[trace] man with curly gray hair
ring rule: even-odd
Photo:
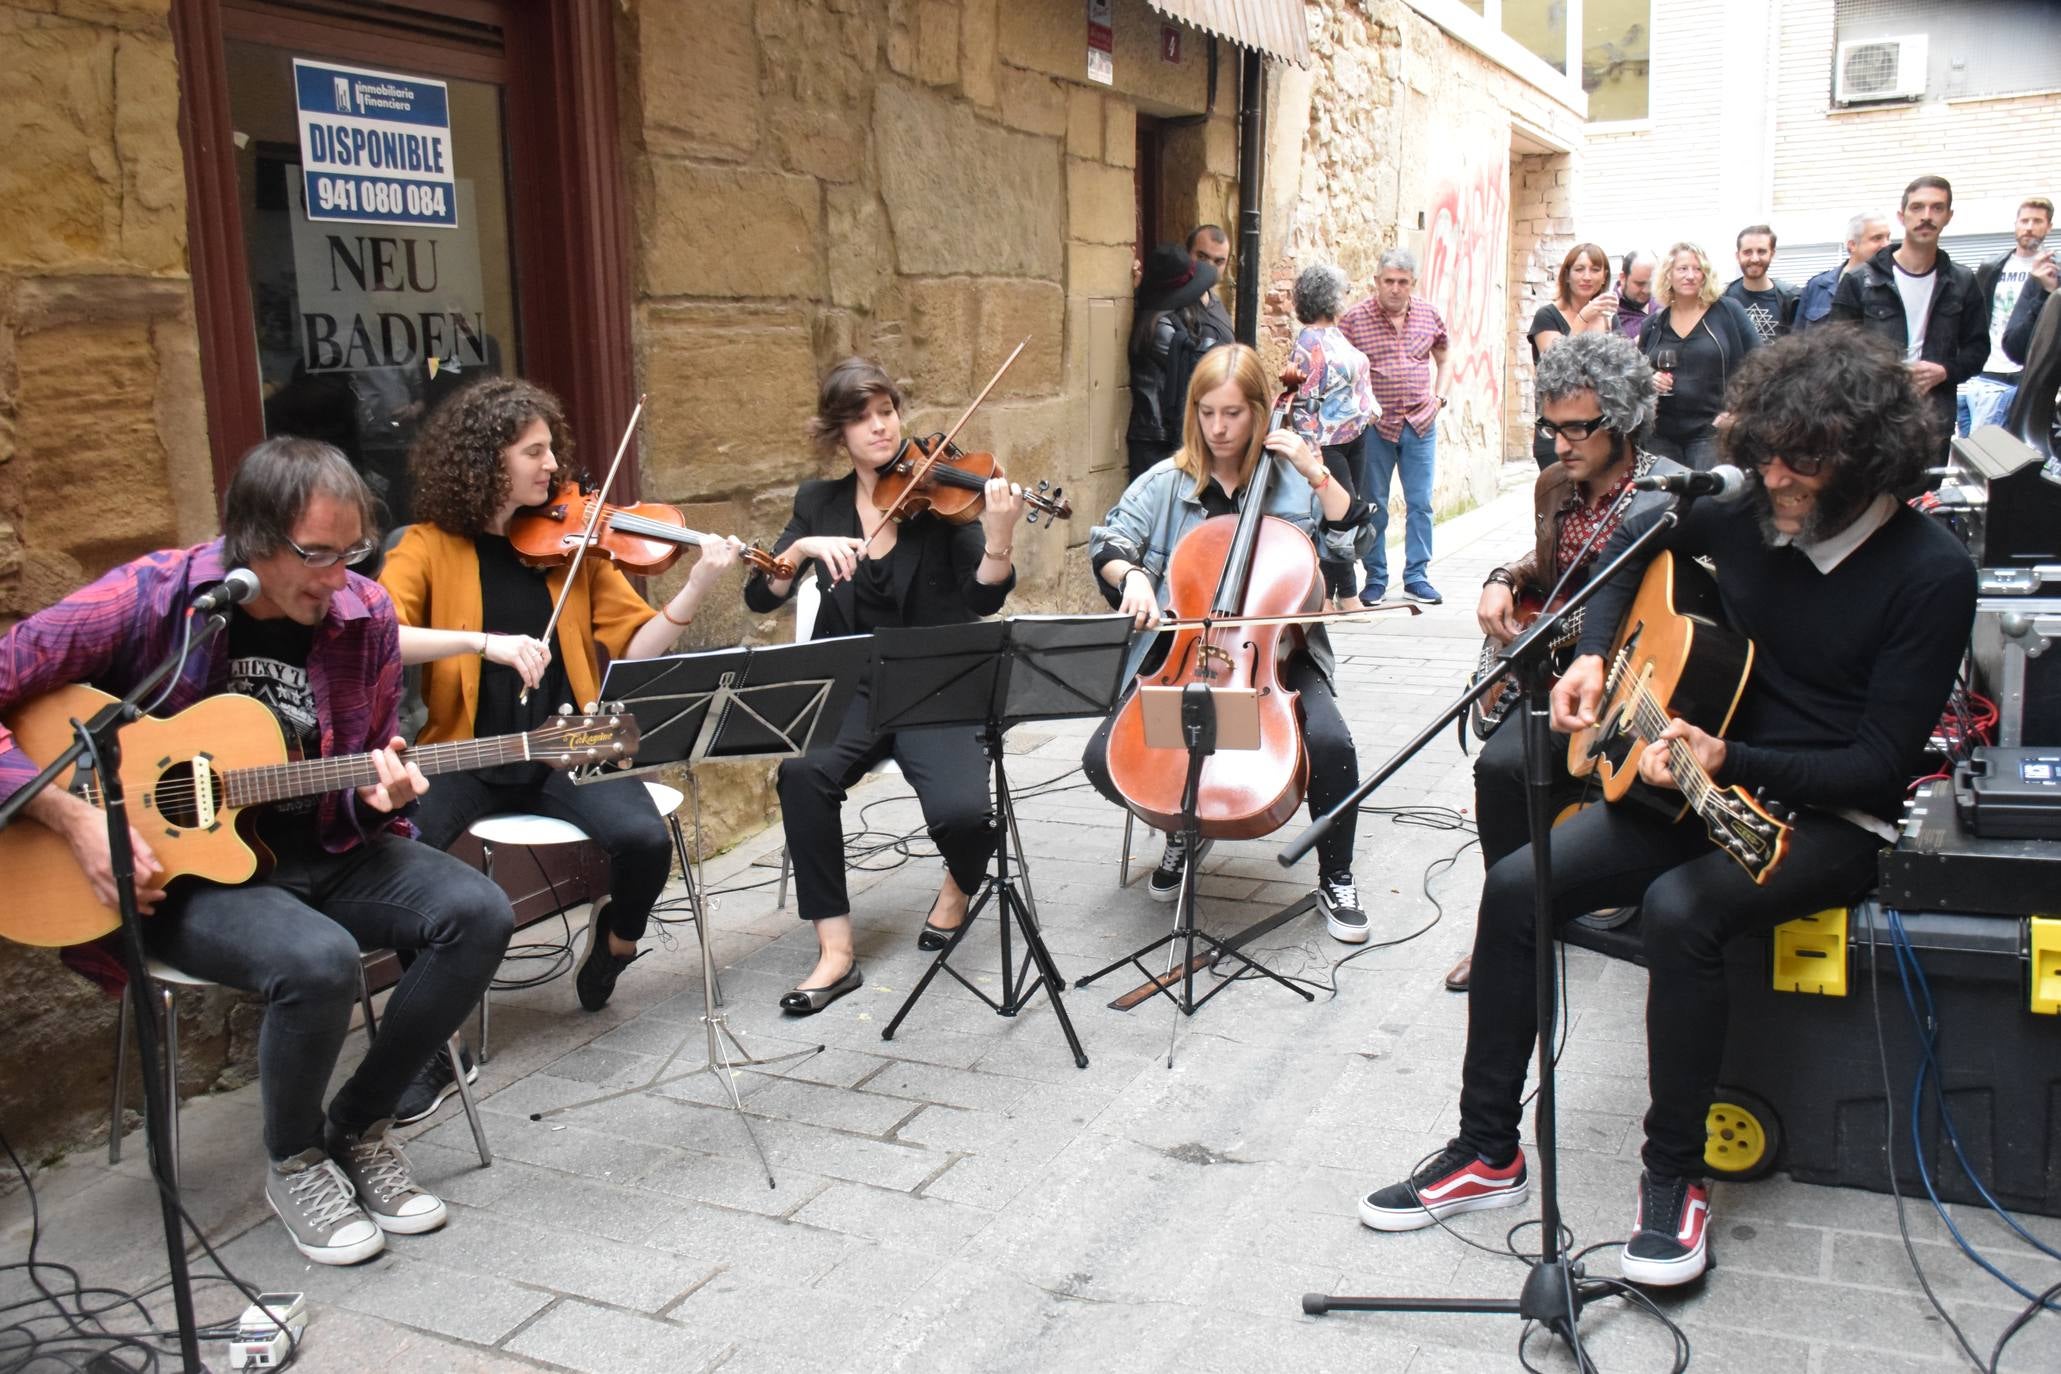
[[[1657,493],[1633,493],[1629,485],[1636,475],[1682,471],[1679,465],[1639,450],[1653,423],[1657,400],[1652,370],[1634,343],[1614,333],[1585,333],[1568,338],[1541,356],[1535,382],[1540,405],[1539,434],[1553,445],[1558,460],[1540,472],[1534,491],[1536,541],[1521,557],[1490,572],[1478,602],[1477,618],[1486,637],[1484,656],[1523,631],[1556,588],[1572,593],[1584,583],[1604,542],[1629,511],[1668,499]],[[1527,841],[1522,730],[1503,728],[1497,719],[1476,760],[1476,819],[1485,869]],[[1581,788],[1566,773],[1563,749],[1552,758],[1557,807],[1575,799]],[[1449,990],[1466,990],[1472,959],[1463,959],[1446,977]]]

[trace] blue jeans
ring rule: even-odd
[[[2017,391],[2016,384],[1979,376],[1961,384],[1956,393],[1956,435],[1967,436],[1977,427],[2004,424]]]
[[[1432,508],[1436,433],[1419,434],[1406,421],[1396,441],[1389,441],[1370,425],[1364,435],[1363,463],[1358,494],[1371,507],[1370,520],[1374,533],[1373,545],[1361,560],[1371,586],[1387,586],[1386,528],[1389,520],[1388,499],[1392,477],[1400,465],[1402,487],[1406,504],[1404,585],[1428,580],[1428,565],[1432,550]]]

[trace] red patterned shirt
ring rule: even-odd
[[[1561,507],[1557,533],[1554,576],[1548,583],[1557,583],[1577,557],[1591,563],[1622,520],[1626,508],[1619,505],[1631,482],[1651,465],[1651,456],[1642,453],[1627,465],[1615,483],[1591,502],[1584,500],[1579,485],[1571,484]]]
[[[1381,307],[1377,298],[1371,297],[1350,308],[1339,321],[1339,329],[1368,359],[1373,392],[1381,410],[1372,427],[1386,440],[1396,442],[1406,421],[1422,436],[1433,432],[1439,405],[1432,388],[1434,369],[1433,352],[1447,344],[1447,331],[1440,314],[1428,301],[1412,297],[1400,330]]]

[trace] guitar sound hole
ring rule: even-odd
[[[151,793],[150,803],[166,823],[179,829],[195,829],[202,825],[195,783],[196,771],[200,772],[210,786],[218,807],[221,794],[221,778],[210,773],[196,761],[186,761],[174,765],[161,774]]]

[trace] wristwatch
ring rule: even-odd
[[[1513,593],[1518,589],[1516,580],[1507,568],[1497,567],[1490,572],[1483,583],[1484,587],[1494,584],[1500,584],[1510,589]]]

